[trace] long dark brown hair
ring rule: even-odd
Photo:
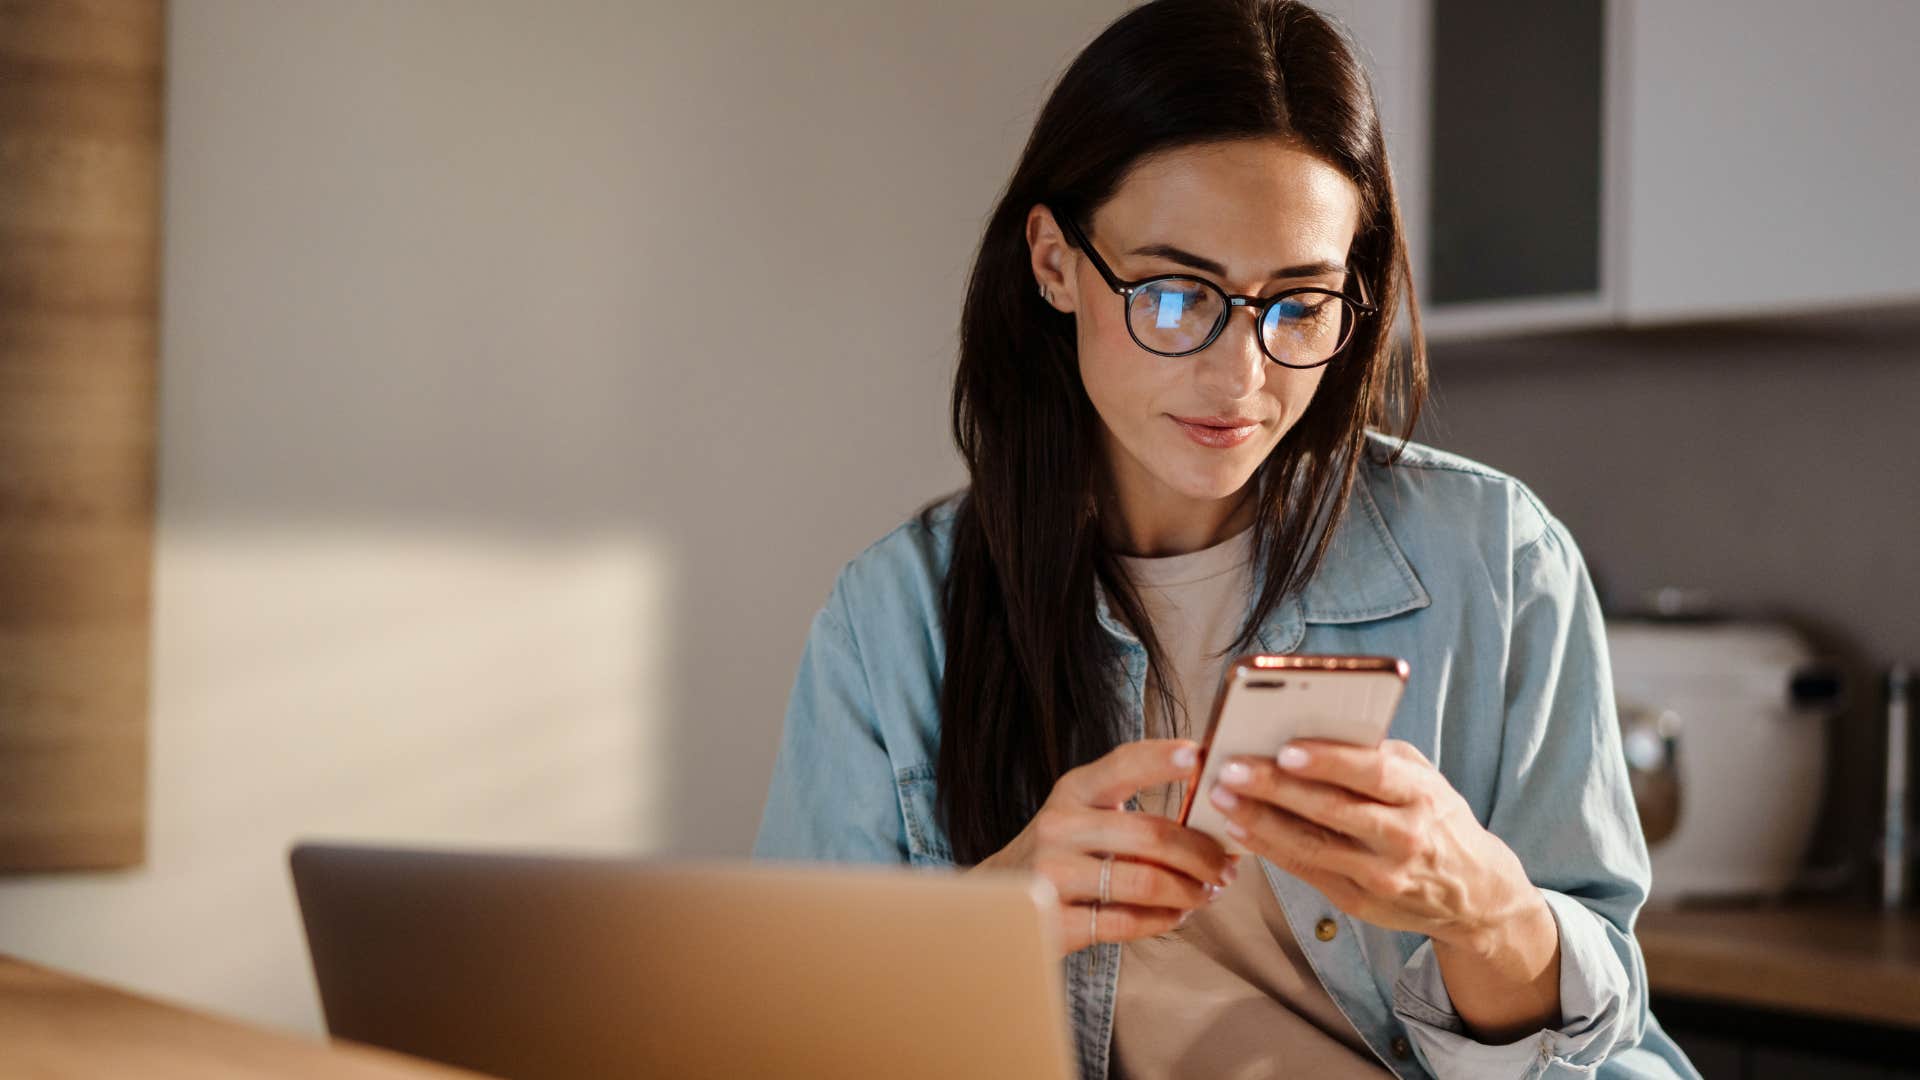
[[[1426,363],[1399,213],[1371,88],[1348,40],[1327,18],[1295,0],[1157,0],[1126,12],[1077,55],[1049,97],[983,235],[966,290],[952,403],[953,433],[971,478],[956,507],[942,615],[946,646],[936,784],[938,811],[958,863],[973,864],[1001,849],[1025,827],[1062,773],[1117,746],[1133,704],[1119,700],[1124,671],[1118,646],[1097,621],[1098,588],[1140,638],[1169,716],[1174,714],[1162,656],[1138,596],[1108,545],[1095,509],[1102,476],[1098,417],[1078,374],[1074,319],[1043,301],[1034,282],[1024,227],[1031,207],[1042,203],[1085,224],[1144,156],[1223,140],[1282,137],[1340,170],[1361,192],[1360,218],[1348,260],[1379,308],[1328,367],[1309,407],[1248,482],[1259,505],[1251,537],[1266,580],[1235,647],[1246,646],[1277,603],[1311,579],[1346,508],[1370,425],[1410,438],[1426,393]],[[1403,351],[1390,334],[1402,298],[1408,301],[1412,335]]]

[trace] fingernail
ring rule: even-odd
[[[1281,766],[1289,768],[1297,768],[1306,765],[1310,757],[1305,750],[1295,746],[1289,745],[1280,750],[1277,756],[1277,761]]]
[[[1212,803],[1224,809],[1229,809],[1237,805],[1239,799],[1232,792],[1220,787],[1215,787],[1210,796]]]
[[[1235,761],[1225,766],[1221,773],[1223,779],[1228,782],[1237,784],[1245,782],[1251,778],[1251,770],[1245,763]]]
[[[1206,886],[1208,894],[1208,902],[1210,903],[1218,900],[1225,890],[1223,886],[1215,885],[1210,883]]]
[[[1229,885],[1237,878],[1237,869],[1232,863],[1228,863],[1221,872],[1221,876],[1224,883]]]
[[[1244,840],[1248,836],[1245,827],[1236,822],[1229,821],[1225,823],[1225,830],[1229,835],[1238,840]]]
[[[1191,767],[1196,764],[1198,759],[1197,748],[1191,745],[1184,745],[1175,750],[1173,757],[1173,763],[1179,767]]]
[[[1176,923],[1176,927],[1183,927],[1189,920],[1193,914],[1193,910],[1189,909],[1180,916]]]

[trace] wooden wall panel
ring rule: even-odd
[[[0,0],[0,871],[134,866],[144,859],[151,586],[165,9],[163,0]]]

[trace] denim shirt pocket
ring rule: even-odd
[[[947,837],[937,823],[935,796],[935,767],[931,762],[896,769],[896,781],[909,849],[910,862],[915,865],[952,866],[955,862]]]

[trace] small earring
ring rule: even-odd
[[[1039,294],[1050,303],[1050,295],[1044,284],[1039,285]]]

